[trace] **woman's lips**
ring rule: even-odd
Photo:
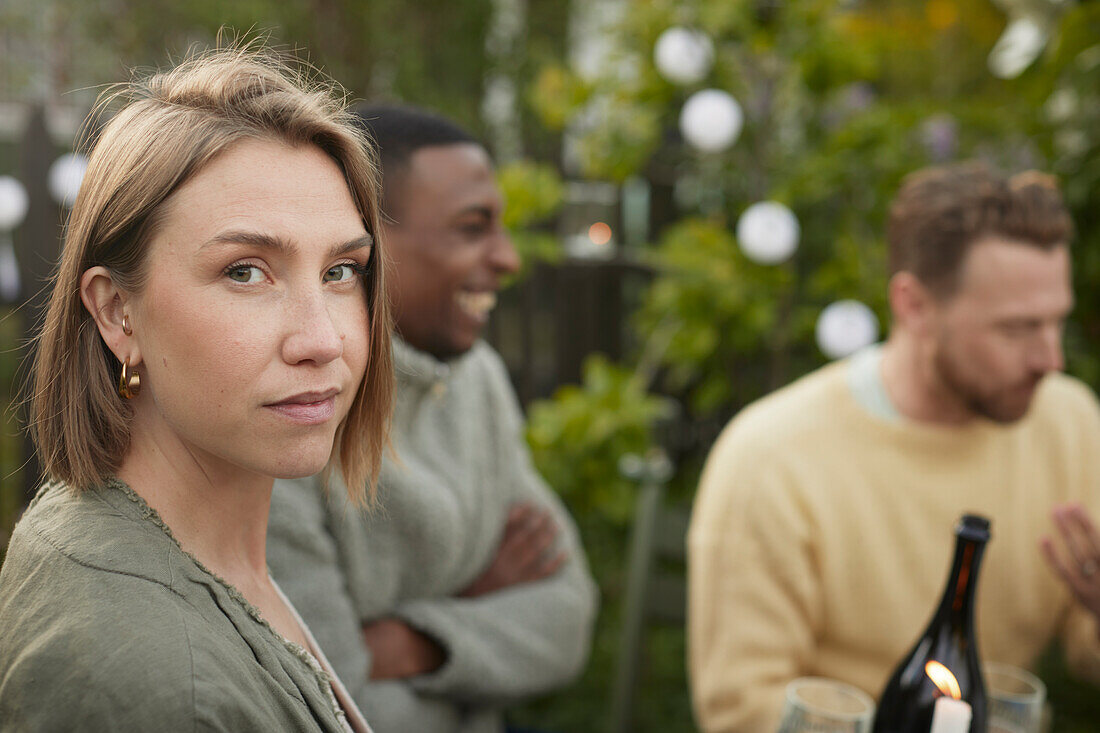
[[[339,390],[329,390],[324,392],[303,393],[278,402],[264,405],[269,409],[293,422],[304,425],[315,425],[324,423],[332,419],[336,411],[335,397]]]

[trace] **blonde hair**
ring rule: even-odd
[[[116,392],[120,363],[104,342],[79,296],[81,275],[91,267],[104,266],[119,289],[139,293],[146,282],[148,245],[161,222],[166,201],[181,185],[235,143],[247,139],[277,140],[292,145],[316,145],[338,164],[375,247],[366,288],[370,324],[368,369],[346,418],[339,427],[326,475],[338,459],[350,499],[359,504],[372,493],[384,451],[393,390],[389,310],[383,280],[385,261],[379,226],[380,175],[374,152],[348,112],[334,82],[321,82],[303,68],[293,68],[257,43],[192,53],[172,69],[136,78],[101,97],[99,111],[120,100],[126,104],[104,127],[91,153],[87,170],[68,222],[63,252],[35,353],[30,401],[33,435],[45,474],[80,490],[99,484],[115,473],[130,444],[131,407]]]

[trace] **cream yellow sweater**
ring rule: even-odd
[[[1090,390],[1060,374],[1045,379],[1026,418],[1008,427],[985,422],[956,429],[877,418],[856,402],[845,375],[850,363],[838,361],[745,409],[722,433],[704,468],[689,533],[689,668],[696,714],[702,730],[774,733],[788,682],[801,675],[821,675],[849,682],[877,698],[893,668],[926,625],[942,592],[954,547],[953,525],[965,511],[990,516],[993,536],[986,553],[977,594],[979,651],[983,659],[1030,667],[1054,635],[1062,634],[1071,666],[1082,676],[1100,683],[1100,642],[1096,620],[1073,602],[1066,588],[1048,569],[1037,547],[1040,536],[1054,531],[1048,511],[1055,502],[1082,501],[1100,518],[1100,411]]]

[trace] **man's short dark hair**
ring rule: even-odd
[[[970,247],[986,237],[996,237],[1046,250],[1069,244],[1074,234],[1073,223],[1053,176],[1030,170],[1008,177],[996,173],[983,163],[965,162],[952,165],[923,169],[906,177],[890,208],[887,230],[890,274],[905,271],[912,273],[936,295],[943,297],[953,294],[957,286],[961,268]]]
[[[408,168],[412,157],[421,148],[465,143],[482,144],[479,140],[450,120],[426,110],[410,106],[388,104],[360,103],[351,108],[358,122],[373,140],[378,150],[383,176],[383,210],[391,213],[397,210],[396,202],[391,197],[400,178]]]

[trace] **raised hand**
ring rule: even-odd
[[[538,580],[553,574],[562,566],[567,557],[566,551],[552,552],[559,529],[550,512],[530,503],[515,504],[509,511],[502,538],[495,555],[487,568],[466,588],[457,595],[467,597],[473,597],[496,591],[517,584]]]
[[[1040,542],[1040,547],[1047,561],[1066,583],[1081,604],[1100,620],[1100,534],[1085,508],[1079,504],[1057,505],[1052,511],[1052,518],[1062,541],[1057,544],[1051,536],[1044,536]]]

